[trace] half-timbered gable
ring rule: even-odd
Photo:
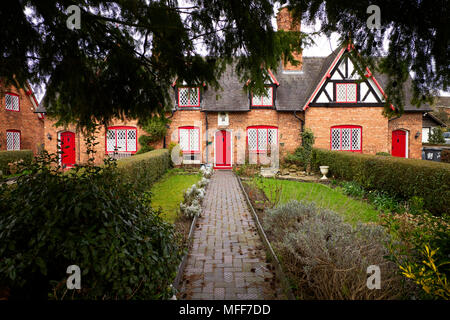
[[[327,67],[327,71],[321,75],[322,79],[314,90],[304,109],[316,106],[339,107],[377,106],[375,107],[383,106],[385,102],[384,93],[377,81],[368,68],[361,66],[350,49],[342,48],[339,52],[332,63]]]

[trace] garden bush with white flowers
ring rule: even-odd
[[[209,182],[212,175],[213,171],[211,167],[202,166],[200,169],[200,173],[204,176],[200,181],[193,185],[185,192],[184,197],[184,202],[180,203],[180,210],[183,215],[193,219],[196,216],[201,216],[202,208],[202,204],[204,197],[206,193],[206,188]]]

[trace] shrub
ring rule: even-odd
[[[445,213],[450,213],[450,167],[448,164],[414,159],[405,159],[394,157],[382,157],[371,155],[314,149],[313,154],[313,166],[317,172],[319,169],[319,165],[329,165],[330,176],[349,181],[354,181],[361,185],[365,190],[377,190],[385,193],[394,198],[406,201],[415,196],[424,198],[424,208],[437,215]]]
[[[344,193],[353,197],[358,198],[363,198],[365,194],[365,190],[358,184],[352,181],[350,182],[342,182],[341,186],[343,190]]]
[[[170,142],[168,147],[169,153],[170,155],[174,147],[178,145],[176,142]]]
[[[367,197],[369,201],[370,202],[374,205],[377,210],[387,212],[402,212],[404,211],[404,207],[401,202],[388,194],[387,193],[375,190],[371,190],[367,193]]]
[[[25,165],[29,164],[33,161],[34,155],[33,157],[33,152],[30,150],[20,150],[16,151],[0,151],[0,170],[4,175],[8,175],[11,174],[10,169],[10,163],[19,162],[17,161],[23,160]]]
[[[420,214],[424,212],[424,200],[422,197],[414,196],[407,202],[408,210],[409,212],[413,214]]]
[[[421,291],[418,292],[418,297],[424,299],[438,299],[449,298],[450,289],[447,281],[450,277],[450,224],[447,219],[437,217],[424,213],[420,215],[405,214],[385,215],[382,221],[393,238],[388,244],[390,254],[388,255],[389,259],[397,264],[402,273],[406,278],[411,279],[420,287]]]
[[[407,263],[399,266],[402,271],[402,274],[408,278],[414,280],[416,284],[418,284],[427,295],[435,299],[441,299],[450,300],[450,285],[447,281],[447,275],[439,270],[444,264],[436,265],[435,257],[434,257],[439,249],[432,250],[425,244],[425,249],[421,251],[422,259],[420,263]],[[447,264],[450,262],[444,263]]]
[[[208,166],[203,166],[199,169],[203,176],[203,178],[195,184],[190,187],[184,194],[184,201],[180,205],[180,210],[183,215],[189,218],[193,218],[196,216],[201,216],[202,210],[202,204],[204,197],[206,193],[206,188],[209,182],[209,178],[211,177],[212,173],[212,167]]]
[[[205,178],[209,180],[213,173],[213,168],[210,166],[202,166],[199,171],[200,171],[200,172],[203,176]]]
[[[263,225],[286,272],[296,295],[300,299],[393,299],[401,297],[404,289],[394,263],[383,258],[388,252],[383,243],[390,238],[381,226],[363,224],[359,224],[354,228],[349,224],[345,223],[340,215],[331,211],[317,208],[314,203],[292,201],[273,209],[268,210],[263,221]],[[368,265],[379,265],[382,275],[381,290],[371,290],[366,287]]]
[[[127,158],[125,158],[117,161],[117,165],[123,180],[132,184],[133,189],[142,192],[146,190],[163,175],[170,165],[169,154],[167,149],[159,149]]]
[[[138,140],[141,146],[140,150],[135,154],[140,154],[155,150],[154,149],[154,147],[150,145],[151,141],[151,140],[150,136],[146,135],[141,135]]]
[[[445,149],[441,151],[441,162],[446,163],[450,163],[450,150],[446,149]]]
[[[429,135],[429,143],[432,144],[445,144],[445,139],[443,133],[443,129],[440,127],[435,127],[437,128],[433,128],[432,132]]]
[[[315,139],[312,131],[307,128],[301,134],[302,142],[302,146],[297,148],[293,154],[289,154],[284,158],[284,162],[301,166],[307,168],[310,166],[311,162],[312,151],[312,147],[314,144]]]
[[[236,168],[235,166],[233,169],[233,170],[237,175],[241,176],[252,177],[260,174],[261,166],[262,165],[254,164],[250,164],[246,163],[240,165]]]
[[[10,289],[10,299],[48,299],[162,299],[172,296],[170,288],[182,255],[173,227],[163,221],[134,189],[129,183],[124,183],[122,173],[117,169],[114,161],[108,160],[103,167],[90,166],[78,167],[63,174],[56,165],[58,157],[45,154],[38,161],[30,166],[31,174],[19,177],[16,184],[9,186],[5,184],[0,186],[0,270],[0,287],[5,286]],[[71,265],[78,265],[81,270],[81,290],[75,290],[66,295],[66,268]],[[138,166],[129,166],[130,173],[140,170]]]
[[[149,119],[145,121],[138,123],[140,124],[144,131],[148,133],[147,140],[148,143],[155,142],[161,139],[166,135],[167,131],[167,125],[170,121],[162,117],[156,116],[154,116]]]
[[[391,156],[391,154],[386,152],[377,152],[376,155],[381,156]]]

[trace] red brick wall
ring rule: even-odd
[[[422,121],[423,117],[421,112],[415,112],[413,113],[405,113],[399,118],[394,119],[389,122],[389,135],[388,139],[389,151],[391,151],[392,141],[392,131],[396,130],[401,129],[408,131],[408,138],[409,158],[421,159],[422,155],[421,151],[422,143]],[[416,138],[415,136],[418,131],[421,134]]]
[[[189,111],[183,110],[175,112],[166,138],[167,146],[171,142],[178,143],[178,128],[182,126],[197,126],[201,128],[202,143],[201,141],[202,162],[206,162],[206,141],[210,141],[208,148],[208,162],[213,164],[214,158],[214,135],[217,130],[224,129],[232,130],[232,141],[233,155],[232,160],[233,164],[242,163],[246,160],[242,156],[242,151],[247,150],[246,133],[247,127],[262,125],[278,127],[280,154],[282,156],[289,152],[293,151],[301,144],[300,133],[300,124],[299,120],[295,118],[292,112],[278,112],[274,110],[264,109],[255,109],[248,112],[238,112],[228,113],[229,117],[229,125],[225,127],[218,127],[218,112],[208,112],[208,137],[206,137],[206,113],[198,111]]]
[[[208,112],[208,136],[206,136],[206,113],[198,110],[179,110],[174,113],[166,137],[166,148],[172,142],[178,143],[178,128],[184,126],[197,126],[201,128],[201,144],[202,162],[206,162],[206,142],[210,141],[208,148],[208,163],[214,163],[214,135],[217,130],[227,129],[232,131],[233,164],[242,163],[246,160],[239,154],[239,150],[247,151],[246,129],[250,126],[266,125],[278,127],[280,154],[280,161],[287,152],[292,152],[301,144],[299,120],[295,118],[292,112],[278,112],[274,110],[262,109],[255,109],[248,112],[239,112],[229,113],[229,125],[225,127],[218,127],[218,112]],[[360,125],[363,129],[363,153],[390,152],[392,130],[399,128],[410,130],[409,141],[410,157],[421,158],[421,136],[415,140],[414,136],[417,131],[421,132],[422,113],[406,114],[400,118],[389,122],[382,114],[383,108],[371,107],[345,108],[326,108],[312,107],[306,110],[305,127],[312,129],[316,138],[315,147],[330,149],[330,127],[337,125]],[[87,161],[86,148],[84,144],[84,136],[73,126],[55,128],[53,120],[46,118],[45,123],[45,147],[50,152],[56,152],[58,132],[71,131],[76,133],[76,162],[82,163]],[[97,135],[96,162],[100,164],[105,155],[105,131],[102,127]],[[120,121],[116,120],[111,125],[137,126],[138,137],[146,133],[133,121]],[[153,144],[157,148],[163,148],[163,140]],[[48,139],[48,133],[53,139]],[[303,118],[302,114],[298,115]]]
[[[358,125],[362,127],[362,152],[372,154],[379,152],[390,152],[390,146],[388,143],[388,120],[382,115],[383,107],[357,107],[353,108],[345,107],[311,107],[306,110],[306,119],[305,126],[313,131],[315,138],[315,147],[330,150],[330,127],[338,125]]]
[[[55,120],[53,119],[46,118],[45,123],[45,149],[51,153],[56,153],[58,149],[58,133],[66,131],[70,131],[75,133],[75,149],[76,154],[75,158],[77,163],[86,163],[88,159],[88,156],[86,152],[85,137],[79,130],[77,130],[75,125],[71,125],[64,127],[55,127]],[[98,133],[96,134],[98,145],[94,146],[95,154],[95,163],[101,164],[106,154],[105,128],[100,126]],[[137,128],[137,138],[146,133],[137,125],[137,120],[127,120],[123,121],[119,120],[113,120],[109,126],[131,126]],[[137,144],[137,149],[138,151],[141,147],[138,142]],[[47,138],[50,134],[51,139]]]
[[[44,121],[39,119],[37,114],[35,112],[34,114],[35,106],[32,101],[32,96],[27,94],[24,89],[10,88],[6,88],[0,87],[0,97],[1,101],[0,106],[0,150],[6,150],[6,130],[19,130],[21,139],[21,149],[31,149],[36,154],[43,143]],[[14,93],[19,95],[19,101],[20,111],[18,112],[6,110],[5,105],[5,93],[9,92]]]
[[[287,7],[282,7],[279,11],[276,18],[277,20],[277,29],[287,31],[295,31],[299,32],[301,27],[299,22],[294,23],[291,15]],[[294,59],[300,62],[300,65],[294,66],[288,61],[284,66],[284,70],[301,70],[302,68],[301,64],[302,60],[302,54],[297,52],[293,52]]]

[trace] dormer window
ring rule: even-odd
[[[181,107],[200,107],[200,91],[199,87],[181,87],[179,88],[178,89],[178,106]]]
[[[273,105],[273,87],[266,87],[265,90],[265,95],[258,96],[258,95],[252,93],[251,96],[251,103],[252,107],[272,107]]]
[[[339,103],[356,103],[357,101],[357,84],[355,83],[336,83],[336,102]]]

